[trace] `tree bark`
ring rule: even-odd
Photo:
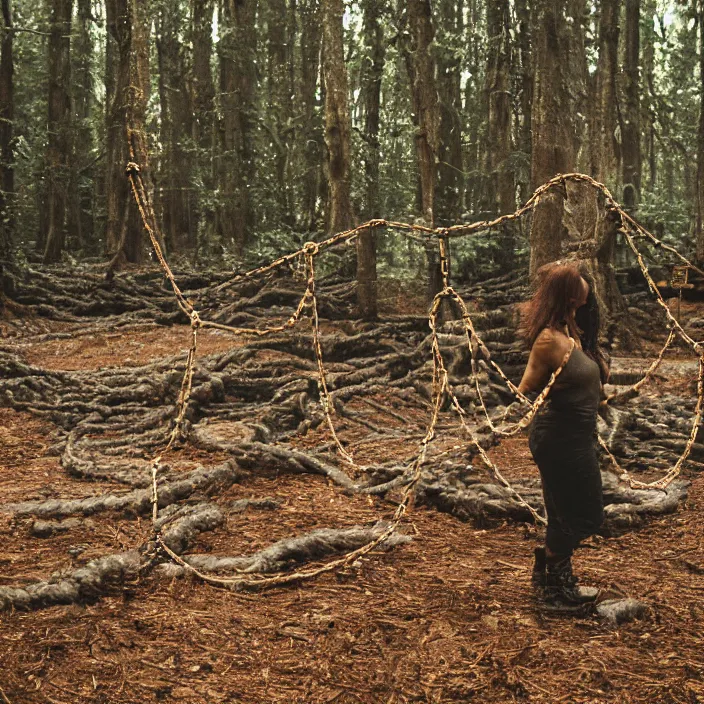
[[[533,76],[532,69],[530,12],[527,0],[516,0],[515,7],[516,16],[518,23],[517,52],[520,68],[518,75],[518,80],[520,88],[519,148],[521,152],[529,158],[532,152],[532,139],[531,122],[533,87]],[[529,188],[529,180],[517,179],[520,187],[522,201],[527,200]]]
[[[324,56],[323,61],[325,88],[325,141],[328,152],[327,159],[329,186],[328,209],[328,233],[333,233],[345,230],[352,226],[353,219],[350,188],[351,184],[350,165],[350,118],[348,104],[348,90],[347,71],[344,58],[343,37],[343,13],[344,9],[342,0],[323,0],[322,7]]]
[[[159,177],[159,186],[163,233],[168,249],[175,252],[195,249],[197,224],[191,177],[191,160],[188,153],[186,141],[192,132],[193,111],[186,79],[190,73],[179,36],[180,29],[186,22],[185,14],[178,3],[166,3],[161,6],[158,18],[157,52],[159,65],[160,130],[160,142],[162,146],[162,162]]]
[[[14,118],[14,73],[12,9],[10,0],[2,0],[2,30],[0,34],[0,301],[4,293],[8,293],[9,284],[6,279],[5,267],[13,261],[12,250],[14,236],[14,216],[13,209],[14,187],[14,156],[12,147]]]
[[[435,79],[435,61],[431,52],[434,36],[431,9],[429,0],[410,0],[407,4],[409,31],[411,43],[410,48],[409,76],[411,84],[412,99],[416,129],[415,141],[419,172],[420,202],[422,222],[429,227],[433,227],[435,220],[435,197],[436,193],[439,125],[439,103]],[[437,251],[434,243],[426,249],[428,264],[428,297],[431,299],[443,288]]]
[[[510,9],[508,0],[499,0],[487,4],[488,51],[486,85],[485,89],[488,108],[488,136],[486,172],[489,178],[489,208],[498,215],[512,212],[515,208],[515,198],[513,176],[507,162],[511,151],[511,113],[510,72],[511,57],[510,48]]]
[[[656,35],[654,27],[654,20],[657,10],[657,0],[644,0],[643,9],[644,20],[642,24],[643,34],[641,38],[642,50],[642,61],[644,77],[643,105],[643,123],[642,128],[645,139],[648,169],[648,180],[647,190],[653,194],[657,179],[657,168],[656,132],[657,106],[654,88],[655,80],[655,47]]]
[[[72,95],[74,107],[74,120],[72,145],[71,174],[67,220],[67,230],[76,246],[83,251],[90,250],[94,243],[94,226],[93,217],[96,174],[93,166],[95,159],[93,129],[91,123],[92,108],[95,94],[92,75],[93,67],[93,40],[91,35],[92,9],[92,0],[77,0],[77,25],[74,31],[74,40],[71,46],[71,73]]]
[[[71,100],[69,91],[70,83],[70,41],[73,4],[72,0],[50,0],[50,34],[48,44],[48,62],[49,84],[48,102],[47,189],[47,207],[48,211],[47,230],[45,238],[44,264],[58,262],[64,249],[66,234],[66,218],[71,155]]]
[[[482,42],[481,23],[481,12],[478,0],[469,0],[467,9],[468,19],[464,36],[467,49],[466,70],[469,75],[465,84],[464,95],[463,118],[468,143],[464,150],[464,163],[468,164],[465,182],[465,191],[464,198],[466,211],[470,214],[481,210],[483,197],[483,185],[482,170],[471,166],[484,163],[485,155],[483,140],[482,78],[485,61]]]
[[[274,219],[290,227],[294,224],[290,191],[291,187],[288,176],[291,153],[292,114],[294,89],[291,83],[290,66],[294,59],[292,44],[295,37],[289,36],[290,20],[286,0],[269,0],[266,9],[267,39],[267,63],[268,107],[265,121],[273,142],[273,156],[276,179],[275,197],[278,203],[278,212]]]
[[[616,79],[618,68],[618,49],[621,0],[602,0],[598,34],[598,58],[591,104],[590,135],[590,173],[596,179],[613,187],[618,184],[620,173],[620,146],[616,135],[618,122]]]
[[[379,137],[381,88],[385,56],[384,33],[381,21],[382,7],[380,0],[365,0],[363,5],[364,19],[364,53],[361,83],[365,146],[364,151],[365,199],[364,220],[380,217],[379,204],[379,176],[380,148]],[[357,243],[357,295],[360,314],[363,319],[374,319],[378,316],[375,232],[371,229],[360,234]]]
[[[534,87],[531,118],[532,138],[531,180],[533,190],[557,174],[572,171],[576,158],[576,129],[572,109],[574,93],[569,70],[570,32],[561,4],[553,0],[536,0],[533,6],[532,25],[534,44]],[[530,271],[531,277],[543,264],[559,259],[565,232],[562,222],[564,193],[553,188],[541,200],[534,210],[530,240],[531,244]]]
[[[236,254],[241,257],[251,238],[255,220],[254,207],[251,197],[251,190],[255,175],[252,141],[254,126],[254,105],[256,53],[257,38],[255,21],[257,10],[257,0],[221,0],[219,15],[222,29],[219,45],[221,108],[222,117],[220,123],[219,185],[222,196],[219,206],[219,231],[224,242],[233,246]]]
[[[533,138],[532,180],[534,189],[559,173],[572,172],[579,146],[575,104],[583,94],[584,72],[582,64],[570,67],[570,51],[583,45],[580,18],[583,9],[582,0],[577,0],[571,7],[573,14],[569,23],[555,0],[540,0],[534,4],[533,29],[535,40],[535,88],[532,114]],[[553,188],[543,196],[534,211],[531,233],[531,277],[543,265],[563,257],[581,260],[592,276],[602,315],[603,329],[611,342],[617,335],[626,336],[626,309],[616,284],[613,263],[616,223],[605,210],[602,198],[590,185],[568,181],[562,186]]]
[[[363,5],[364,15],[364,53],[361,83],[365,143],[364,154],[365,187],[364,220],[380,217],[379,204],[380,189],[379,178],[380,149],[379,134],[382,74],[384,69],[385,55],[384,30],[381,22],[382,6],[381,0],[365,0]]]
[[[151,197],[152,185],[145,129],[145,119],[150,90],[147,12],[147,0],[107,0],[108,42],[114,45],[106,51],[106,82],[109,92],[114,85],[107,116],[106,165],[106,240],[111,259],[111,270],[122,267],[125,263],[141,263],[144,257],[143,236],[143,223],[133,199],[124,170],[130,161],[136,162],[148,192]]]
[[[461,39],[464,26],[462,3],[455,0],[442,0],[437,6],[438,27],[443,31],[441,39],[436,43],[437,67],[437,87],[439,106],[437,189],[435,220],[440,225],[451,225],[458,222],[462,209],[464,182],[462,151],[462,119],[461,78],[462,74],[461,53],[458,49],[458,43]]]
[[[195,233],[195,245],[198,252],[203,243],[214,240],[216,221],[211,195],[215,187],[213,168],[214,133],[215,117],[215,91],[211,63],[213,44],[212,31],[215,0],[192,0],[191,13],[191,31],[193,48],[192,61],[192,93],[193,115],[191,120],[193,141],[197,150],[194,167],[205,192],[198,199],[197,227]]]
[[[436,163],[438,152],[439,107],[435,78],[435,63],[431,50],[434,34],[429,0],[410,0],[407,5],[408,11],[409,31],[411,36],[412,88],[413,106],[417,121],[417,129],[415,138],[420,180],[421,206],[421,214],[427,226],[432,227],[435,220],[435,194],[437,171]]]
[[[641,181],[640,111],[639,55],[640,51],[640,0],[625,0],[625,26],[624,83],[624,108],[622,112],[623,120],[621,128],[622,138],[623,200],[624,207],[631,210],[636,208],[640,197]]]
[[[316,108],[316,92],[320,75],[322,33],[321,28],[321,10],[319,0],[299,0],[299,12],[301,28],[300,49],[300,95],[303,112],[303,125],[300,131],[298,151],[301,155],[302,184],[301,191],[301,204],[302,220],[300,224],[304,230],[311,231],[316,227],[318,197],[323,136],[322,129]]]
[[[699,93],[700,105],[697,142],[697,167],[696,190],[696,255],[698,262],[704,262],[704,0],[698,0],[698,17],[700,40],[699,66],[700,70],[699,83]]]

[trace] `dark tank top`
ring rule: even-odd
[[[536,417],[534,423],[538,425],[548,424],[578,426],[582,428],[595,426],[601,391],[601,385],[599,365],[575,346],[568,361],[549,392],[546,403]]]

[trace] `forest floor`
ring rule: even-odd
[[[644,618],[613,628],[594,616],[572,619],[543,613],[529,586],[532,551],[541,533],[527,524],[505,523],[482,529],[426,507],[413,507],[402,528],[413,540],[390,550],[374,552],[345,570],[296,585],[257,593],[226,591],[189,578],[169,580],[152,575],[116,587],[95,603],[0,614],[0,703],[5,704],[129,704],[156,702],[263,704],[267,702],[398,704],[402,702],[704,703],[704,477],[688,475],[693,482],[686,505],[675,514],[652,519],[644,528],[617,538],[595,538],[576,556],[575,565],[584,582],[602,587],[606,596],[630,595],[649,604]],[[365,524],[393,513],[392,497],[348,496],[322,476],[260,473],[230,487],[218,500],[273,497],[281,503],[276,511],[251,509],[229,516],[226,526],[198,537],[199,552],[243,554],[305,529]],[[16,585],[42,579],[56,569],[80,565],[106,552],[133,548],[149,538],[149,520],[113,515],[82,523],[45,543],[27,537],[30,520],[0,517],[0,585]],[[47,368],[71,370],[134,365],[171,354],[187,345],[187,328],[142,327],[120,332],[82,335],[79,325],[42,322],[13,337],[13,347],[30,363]],[[65,475],[54,450],[55,427],[27,413],[0,408],[0,493],[5,503],[60,495],[85,496],[86,485]],[[524,436],[504,442],[492,452],[510,479],[535,472]],[[216,332],[202,331],[201,355],[229,349],[234,341]],[[215,462],[223,458],[186,448],[175,453],[183,461]],[[36,341],[39,332],[71,331],[69,339]],[[300,444],[329,440],[321,427]]]

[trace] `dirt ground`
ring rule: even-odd
[[[529,588],[532,548],[542,537],[534,527],[510,523],[482,529],[425,507],[413,507],[403,529],[412,542],[363,558],[348,570],[294,586],[257,593],[230,592],[186,578],[169,581],[154,575],[116,586],[96,603],[0,614],[0,704],[130,704],[160,702],[196,704],[333,703],[397,704],[408,702],[704,703],[704,477],[687,475],[693,481],[688,504],[678,513],[651,521],[643,530],[616,538],[594,538],[577,556],[575,565],[584,582],[602,587],[606,595],[635,597],[649,604],[645,617],[614,629],[592,616],[574,620],[544,614]],[[278,510],[252,510],[230,516],[226,526],[201,536],[195,551],[231,555],[249,553],[277,539],[317,527],[345,527],[391,516],[394,506],[389,500],[347,495],[320,476],[256,474],[231,487],[219,500],[272,497],[281,501]],[[16,585],[44,578],[55,570],[80,565],[97,556],[138,546],[149,534],[148,520],[104,516],[45,542],[28,536],[28,521],[0,517],[0,585]],[[61,495],[76,497],[115,486],[80,483],[64,475],[53,448],[55,427],[28,414],[0,409],[0,490],[3,503]],[[39,334],[71,332],[70,326],[55,326],[13,338],[16,349],[31,363],[55,369],[88,369],[115,364],[139,364],[187,347],[187,330],[147,328],[46,340]],[[535,471],[524,438],[516,438],[493,450],[508,478]],[[233,341],[208,330],[200,341],[203,355],[229,348]],[[185,463],[217,460],[185,451],[176,459]]]

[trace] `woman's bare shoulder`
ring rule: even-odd
[[[545,360],[551,366],[558,364],[569,347],[569,338],[563,333],[553,328],[545,327],[539,334],[534,342],[532,351],[534,355]]]
[[[561,342],[561,338],[565,337],[564,335],[555,329],[550,327],[546,327],[538,334],[533,345],[542,347],[548,345],[552,345],[557,342]]]

